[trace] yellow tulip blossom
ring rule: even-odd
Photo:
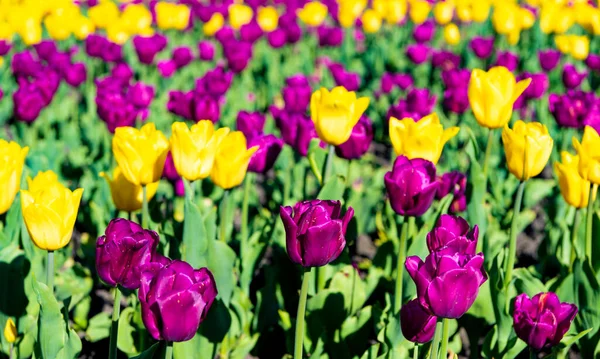
[[[79,40],[84,40],[91,34],[95,32],[95,26],[93,22],[89,19],[84,16],[80,15],[75,18],[72,25],[73,26],[72,30],[75,37]]]
[[[320,25],[324,22],[326,18],[328,13],[328,9],[325,5],[318,1],[312,1],[304,5],[302,9],[297,10],[297,15],[300,20],[304,23],[309,26],[316,27]]]
[[[457,5],[456,8],[456,14],[458,19],[462,22],[471,22],[472,20],[472,10],[470,4],[466,4],[462,5]]]
[[[71,19],[66,16],[60,15],[51,14],[45,18],[44,23],[50,37],[53,39],[58,41],[65,40],[70,37],[71,31]]]
[[[519,15],[521,18],[520,22],[522,30],[523,29],[528,29],[532,28],[535,23],[536,18],[535,17],[535,16],[529,9],[525,8],[520,8],[519,11]]]
[[[432,8],[428,1],[422,0],[411,0],[409,10],[409,16],[412,21],[416,24],[420,24],[424,22],[427,18]]]
[[[176,122],[172,124],[172,134],[170,139],[173,161],[177,170],[178,174],[189,181],[193,181],[206,178],[210,175],[219,147],[229,132],[229,128],[222,128],[215,130],[214,125],[210,120],[201,120],[190,128],[183,122]]]
[[[373,9],[369,9],[364,12],[361,18],[363,29],[366,33],[376,33],[381,28],[382,24],[382,19],[379,13]]]
[[[474,69],[471,74],[468,91],[468,96],[472,110],[477,121],[480,125],[491,129],[500,128],[505,126],[511,118],[514,103],[530,84],[531,79],[525,79],[516,83],[514,75],[505,67],[500,66],[491,68],[488,72],[478,69]]]
[[[35,245],[44,250],[53,251],[62,248],[68,244],[71,238],[73,229],[76,219],[79,206],[83,192],[81,188],[71,191],[58,182],[51,182],[44,185],[43,180],[37,178],[32,181],[36,185],[28,190],[21,190],[21,203],[23,218],[30,236]],[[45,178],[49,177],[44,174],[40,174]]]
[[[277,27],[279,18],[277,11],[274,7],[270,6],[264,7],[259,7],[257,14],[257,21],[261,29],[266,32],[270,32],[274,31]]]
[[[118,6],[114,2],[110,1],[104,1],[95,6],[91,7],[88,11],[88,16],[97,28],[103,29],[107,27],[119,19],[120,13]]]
[[[521,31],[521,21],[522,15],[519,10],[520,10],[519,6],[515,4],[504,4],[506,5],[497,6],[494,10],[492,17],[492,23],[496,32],[500,34],[507,35],[512,33]]]
[[[490,2],[486,0],[479,0],[477,1],[473,1],[471,5],[472,7],[471,15],[473,21],[480,23],[486,21],[489,15],[490,10],[491,6]]]
[[[8,318],[5,325],[3,334],[7,342],[11,344],[15,342],[18,336],[17,329],[15,323],[12,318]]]
[[[436,113],[433,113],[418,120],[410,118],[404,118],[400,120],[391,116],[389,123],[390,138],[396,154],[405,156],[410,159],[417,158],[422,158],[437,164],[447,141],[456,136],[459,131],[459,127],[451,127],[445,130]]]
[[[129,4],[124,10],[121,16],[122,27],[129,35],[146,34],[152,25],[152,15],[149,9],[148,9],[142,4]]]
[[[40,22],[36,18],[32,17],[27,17],[21,25],[21,26],[17,28],[17,32],[21,38],[24,44],[28,46],[34,45],[42,41],[42,28]]]
[[[232,28],[239,30],[242,26],[247,24],[251,22],[253,15],[252,8],[246,5],[242,4],[232,3],[228,8],[229,18],[229,22]]]
[[[143,204],[143,190],[142,186],[133,184],[126,179],[121,169],[118,166],[113,170],[112,177],[104,172],[100,173],[100,176],[104,178],[110,187],[111,195],[114,204],[117,209],[128,212],[132,212],[140,210]],[[149,201],[155,194],[158,188],[159,182],[155,182],[147,185],[147,200]]]
[[[460,31],[456,24],[452,23],[450,23],[444,27],[444,33],[443,31],[445,41],[450,45],[456,45],[460,42],[461,34],[460,36]]]
[[[579,156],[579,173],[581,177],[595,184],[600,184],[600,137],[597,131],[590,126],[586,126],[584,130],[582,141],[580,142],[573,136],[573,144]]]
[[[369,98],[365,97],[357,98],[356,93],[352,91],[347,91],[342,85],[334,88],[331,92],[324,88],[316,91],[311,95],[310,107],[311,117],[316,129],[317,134],[321,140],[331,145],[340,145],[348,140],[354,127],[369,105]]]
[[[564,199],[568,204],[577,208],[584,208],[588,205],[590,182],[580,176],[578,171],[579,165],[579,157],[564,151],[561,154],[562,162],[555,162],[554,167],[555,174],[557,175],[561,193]]]
[[[574,35],[560,35],[555,37],[555,42],[558,50],[565,54],[570,54],[574,58],[578,60],[584,60],[589,56],[590,39],[584,35],[580,36]]]
[[[47,171],[40,172],[32,179],[31,177],[27,177],[28,189],[29,191],[34,192],[40,191],[47,187],[56,186],[63,186],[59,181],[58,176],[53,171],[49,170]]]
[[[223,27],[224,23],[224,17],[221,13],[215,12],[211,17],[208,22],[204,23],[203,27],[203,31],[205,36],[210,37],[212,36]]]
[[[107,38],[112,42],[117,44],[122,45],[128,40],[130,36],[125,25],[122,20],[119,20],[109,25],[106,29]]]
[[[259,145],[247,149],[246,139],[244,135],[241,131],[235,131],[228,134],[222,142],[217,153],[211,173],[211,180],[218,186],[224,189],[230,189],[239,185],[243,182],[251,157],[259,149]]]
[[[123,172],[128,181],[138,185],[147,185],[158,181],[161,177],[169,147],[169,143],[163,133],[155,129],[154,123],[147,123],[139,130],[132,127],[118,127],[115,132],[112,143],[113,152],[117,163]]]
[[[171,29],[180,30],[186,29],[189,23],[190,15],[190,8],[184,4],[178,4],[161,1],[155,7],[157,25],[160,29],[165,30]]]
[[[338,12],[338,19],[341,25],[346,28],[353,26],[358,18],[359,18],[367,5],[367,0],[338,0],[339,7]]]
[[[21,178],[25,161],[29,148],[25,147],[21,148],[16,142],[8,142],[0,138],[0,214],[7,212],[11,206],[20,187]]]
[[[528,123],[518,120],[512,130],[506,123],[502,133],[502,139],[507,161],[507,166],[510,172],[520,180],[524,181],[541,173],[548,161],[552,151],[553,144],[553,140],[549,134],[547,127],[538,122],[532,122]]]
[[[455,7],[453,3],[449,1],[445,1],[441,2],[437,2],[433,9],[433,14],[436,21],[439,25],[445,25],[451,22],[454,14]]]
[[[13,38],[15,33],[12,27],[6,22],[0,21],[0,40],[3,40],[12,41]]]

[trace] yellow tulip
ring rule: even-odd
[[[3,66],[4,62],[4,57],[0,56],[0,68]]]
[[[579,163],[579,157],[564,151],[561,154],[562,163],[555,162],[554,169],[557,176],[561,193],[564,199],[568,204],[577,208],[584,208],[588,205],[590,182],[581,177],[578,171]]]
[[[521,19],[521,28],[524,29],[528,29],[532,28],[535,23],[536,18],[534,14],[529,10],[525,8],[520,8],[519,13],[519,15]]]
[[[13,38],[15,33],[11,26],[6,22],[4,22],[0,21],[0,40],[3,40],[12,41]]]
[[[367,0],[342,0],[338,1],[339,5],[338,14],[338,19],[341,25],[346,28],[353,26],[358,18],[360,17],[367,5]]]
[[[148,123],[139,130],[132,127],[118,127],[115,132],[112,143],[113,152],[117,163],[123,172],[128,181],[138,185],[147,185],[158,181],[161,177],[169,147],[169,143],[162,132],[158,131],[153,123]]]
[[[189,23],[190,15],[190,8],[183,4],[178,4],[161,1],[155,7],[157,25],[160,29],[165,30],[169,29],[182,30],[186,29]]]
[[[393,117],[390,118],[389,126],[390,138],[396,154],[405,156],[410,159],[417,158],[422,158],[437,164],[447,141],[454,137],[459,131],[459,127],[452,127],[444,129],[436,113],[433,113],[418,120],[407,118],[400,120]]]
[[[369,98],[365,97],[357,98],[355,92],[348,91],[343,87],[339,86],[334,88],[331,92],[324,88],[316,91],[311,95],[310,107],[311,117],[316,129],[317,134],[321,140],[331,145],[339,145],[345,142],[349,139],[353,128],[369,105]]]
[[[434,6],[433,10],[433,14],[436,21],[439,25],[445,25],[451,22],[453,17],[455,7],[453,3],[449,1],[445,1],[443,2],[439,2]]]
[[[75,37],[79,40],[84,40],[91,34],[95,32],[95,26],[93,22],[89,19],[82,15],[77,17],[76,17],[73,23],[73,33]]]
[[[361,19],[362,21],[363,30],[367,33],[376,33],[381,27],[382,23],[382,19],[378,12],[371,9],[367,9],[364,13]]]
[[[8,318],[5,325],[4,330],[4,336],[7,342],[11,344],[15,342],[17,338],[18,335],[16,326],[12,318]]]
[[[579,36],[575,35],[570,35],[570,53],[573,58],[579,60],[586,60],[589,54],[590,40],[586,35]]]
[[[60,187],[63,185],[59,182],[57,174],[50,170],[49,170],[44,172],[39,172],[34,179],[27,177],[28,190],[32,192],[37,192],[42,190],[47,187],[56,186]]]
[[[218,186],[224,189],[230,189],[239,185],[243,182],[252,155],[258,150],[259,146],[254,146],[247,150],[246,143],[246,139],[243,133],[239,131],[235,131],[228,134],[223,140],[218,150],[211,173],[211,180]]]
[[[130,35],[126,28],[125,24],[120,20],[118,20],[107,27],[106,30],[107,38],[112,42],[117,44],[122,45],[128,40]]]
[[[28,190],[21,190],[21,202],[23,218],[30,236],[35,245],[44,250],[53,251],[62,248],[68,244],[71,237],[83,191],[81,188],[71,191],[58,182],[54,182],[44,185],[41,183],[37,184]],[[41,182],[36,176],[33,182]]]
[[[560,35],[555,37],[555,43],[557,48],[561,53],[565,54],[569,54],[571,46],[570,36],[566,35]]]
[[[107,27],[119,19],[120,13],[118,7],[114,2],[110,1],[104,1],[95,6],[91,7],[88,11],[88,16],[97,28],[103,29]]]
[[[573,11],[570,7],[562,7],[559,14],[553,20],[553,28],[554,32],[558,34],[562,34],[568,31],[572,27],[575,22],[575,15]]]
[[[69,37],[71,33],[70,25],[70,20],[65,16],[60,16],[51,14],[45,18],[44,23],[50,37],[55,40],[65,40]]]
[[[444,27],[444,38],[446,42],[450,45],[456,45],[460,42],[461,34],[460,36],[460,31],[456,24],[452,23],[450,23]]]
[[[100,173],[100,176],[104,178],[110,187],[111,195],[114,204],[117,209],[128,212],[132,212],[140,210],[143,204],[143,190],[142,186],[133,184],[126,179],[121,169],[118,166],[113,170],[112,177],[104,172]],[[148,201],[154,196],[158,188],[159,182],[155,182],[147,185],[147,197]]]
[[[573,140],[573,144],[579,156],[579,173],[581,177],[595,184],[600,184],[600,137],[597,131],[593,128],[587,125],[584,130],[584,134],[581,143],[574,137]]]
[[[203,27],[203,31],[205,36],[210,37],[212,36],[223,27],[224,23],[224,16],[220,13],[215,12],[211,17],[208,22],[204,23]]]
[[[508,170],[520,180],[524,181],[541,173],[548,161],[552,151],[553,141],[548,132],[547,127],[538,122],[532,122],[528,123],[518,120],[512,130],[506,123],[502,133],[502,140],[506,156]]]
[[[511,117],[514,103],[530,84],[531,78],[516,82],[514,75],[507,68],[499,66],[491,68],[488,72],[478,69],[474,69],[471,74],[468,91],[468,96],[472,110],[477,121],[480,125],[491,129],[500,128],[506,125]]]
[[[404,20],[406,16],[407,10],[408,5],[406,0],[387,0],[387,4],[386,11],[385,15],[383,16],[387,23],[393,25],[397,24]]]
[[[29,149],[28,147],[21,148],[16,142],[8,142],[0,138],[0,214],[7,212],[11,206],[20,187],[21,178],[25,160],[27,154]]]
[[[221,144],[229,132],[229,128],[222,128],[215,130],[213,123],[208,120],[203,120],[189,127],[183,122],[176,122],[172,124],[172,134],[170,140],[173,160],[178,173],[183,177],[189,181],[193,181],[206,178],[209,176],[213,167],[215,158]]]
[[[459,20],[463,22],[471,22],[472,20],[472,10],[470,4],[460,4],[456,6],[456,14]]]
[[[276,9],[270,6],[260,7],[257,12],[257,21],[261,29],[266,32],[272,32],[277,28],[279,16]]]
[[[431,5],[427,1],[423,0],[410,0],[409,16],[412,21],[416,24],[420,24],[424,22],[427,18],[431,10]]]
[[[521,23],[520,23],[522,15],[519,10],[518,6],[514,4],[507,4],[495,8],[492,17],[492,21],[495,31],[500,34],[507,35],[515,32],[516,31],[520,31],[521,27]]]
[[[149,9],[148,9],[142,4],[129,4],[124,10],[121,16],[121,20],[123,28],[127,31],[129,35],[133,35],[143,33],[145,34],[152,24],[152,15]]]
[[[316,27],[322,24],[325,20],[328,13],[328,9],[325,5],[318,1],[312,1],[306,4],[305,4],[303,8],[297,11],[297,15],[303,23],[309,26]]]
[[[472,20],[479,23],[486,21],[489,15],[490,10],[491,6],[490,2],[485,0],[481,0],[479,1],[475,1],[471,4],[472,8],[472,14],[471,12]]]
[[[554,30],[554,23],[559,15],[560,17],[559,10],[559,6],[555,5],[556,4],[547,3],[540,9],[539,20],[539,25],[542,32],[546,34],[551,34]]]
[[[42,41],[42,28],[40,23],[36,18],[30,17],[25,20],[21,27],[17,28],[17,32],[21,38],[24,44],[28,46],[34,45]]]
[[[228,9],[229,15],[229,22],[232,28],[236,29],[236,30],[240,29],[243,25],[247,24],[252,21],[253,13],[252,8],[246,5],[234,3],[234,4],[230,5]]]

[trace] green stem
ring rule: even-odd
[[[537,359],[538,357],[537,353],[534,349],[530,347],[529,354],[530,359]]]
[[[592,228],[593,210],[593,206],[594,202],[593,199],[593,195],[595,184],[590,184],[587,210],[586,217],[586,251],[585,255],[586,255],[590,263],[592,263]]]
[[[509,250],[505,270],[506,275],[505,277],[504,288],[507,289],[512,279],[512,273],[515,262],[516,253],[517,229],[517,222],[521,208],[522,200],[526,181],[522,181],[519,186],[517,192],[516,198],[514,204],[513,211],[513,215],[511,223],[509,241]],[[509,296],[506,296],[507,300],[509,300]]]
[[[226,226],[227,220],[226,220],[228,208],[228,204],[229,190],[225,190],[221,201],[221,211],[219,223],[220,227],[220,232],[219,239],[223,242],[227,242],[226,239]]]
[[[438,318],[436,325],[434,337],[432,342],[431,349],[429,357],[431,359],[437,358],[438,356],[438,350],[440,342],[441,333],[442,329],[440,324],[441,324],[442,319]]]
[[[147,186],[145,185],[143,186],[142,187],[143,196],[142,211],[142,228],[147,229],[149,217],[148,201],[147,192]]]
[[[165,355],[165,359],[172,359],[173,357],[173,342],[169,341],[167,341],[166,344]]]
[[[54,251],[47,251],[47,266],[46,270],[47,278],[46,283],[51,293],[55,292],[54,291]]]
[[[245,179],[244,188],[244,195],[242,204],[241,223],[241,230],[240,251],[242,254],[246,253],[247,242],[249,237],[248,224],[249,201],[250,193],[254,178],[252,173],[248,172]]]
[[[306,269],[304,272],[297,313],[296,320],[295,338],[294,349],[294,359],[301,359],[303,356],[303,340],[304,336],[305,314],[309,282],[312,271],[312,269]]]
[[[330,178],[332,169],[333,161],[334,156],[335,158],[335,148],[333,145],[329,145],[328,148],[328,152],[322,177],[322,186],[324,186],[327,180]]]
[[[326,271],[325,266],[321,266],[316,268],[316,277],[317,281],[316,286],[316,292],[325,289],[326,285]]]
[[[439,356],[440,359],[446,359],[447,357],[447,350],[449,338],[449,331],[450,321],[448,318],[444,318],[442,322],[442,335],[441,346]]]
[[[118,325],[120,313],[120,303],[121,293],[118,287],[115,287],[112,318],[110,337],[109,352],[109,359],[117,359],[117,349],[118,329]]]
[[[488,135],[485,154],[483,166],[483,174],[486,181],[487,181],[487,176],[489,165],[489,161],[493,144],[493,131],[494,130],[490,129],[488,131]]]
[[[417,344],[415,344],[413,355],[413,359],[418,359],[419,345]]]
[[[576,248],[577,236],[579,228],[581,216],[581,212],[580,210],[576,208],[575,211],[575,215],[571,231],[571,247],[570,264],[571,264],[570,268],[572,269],[574,261],[577,256]]]
[[[397,267],[395,289],[394,303],[394,307],[395,313],[399,313],[400,309],[402,305],[403,293],[403,273],[404,263],[406,260],[406,245],[408,233],[409,221],[411,217],[405,217],[402,225],[397,260]]]

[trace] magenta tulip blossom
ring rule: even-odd
[[[430,252],[436,252],[444,254],[449,254],[460,253],[470,255],[475,255],[479,233],[477,224],[471,229],[467,221],[460,217],[445,214],[441,216],[433,230],[429,232],[426,239],[428,248]]]
[[[432,340],[435,333],[436,323],[436,318],[423,309],[418,300],[414,299],[402,306],[400,312],[400,323],[403,336],[411,342],[420,343],[426,343]]]
[[[384,180],[390,203],[394,211],[403,216],[421,216],[427,211],[433,202],[439,184],[436,182],[436,170],[435,166],[432,162],[418,158],[410,160],[404,156],[398,156],[395,161],[393,170],[385,174]]]

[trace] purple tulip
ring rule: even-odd
[[[357,159],[363,156],[368,150],[373,139],[373,132],[372,123],[370,119],[364,115],[362,115],[358,123],[354,126],[350,137],[347,141],[335,147],[336,153],[339,157],[350,160],[353,159]]]
[[[287,78],[286,81],[286,86],[283,88],[282,93],[285,104],[286,112],[305,113],[311,98],[312,92],[308,79],[302,74],[298,74]]]
[[[56,44],[53,40],[44,40],[39,43],[34,45],[33,46],[39,58],[44,61],[49,62],[51,58],[58,50]],[[1,51],[0,52],[0,56],[2,56]]]
[[[215,48],[213,43],[209,41],[206,40],[204,41],[199,42],[198,46],[199,54],[200,59],[204,61],[212,61],[214,57],[215,53]]]
[[[597,72],[600,72],[600,55],[594,54],[589,54],[585,62],[589,70]],[[1,49],[0,51],[0,56],[1,54]]]
[[[569,91],[564,95],[550,94],[549,99],[549,109],[552,114],[559,125],[564,127],[579,128],[583,128],[584,122],[588,122],[592,121],[596,113],[600,112],[600,99],[590,92],[576,91]]]
[[[185,195],[185,186],[184,182],[182,178],[178,178],[180,179],[174,181],[173,184],[175,195],[178,197],[184,197]]]
[[[454,197],[449,209],[451,213],[458,213],[466,210],[467,204],[466,196],[467,182],[467,178],[465,174],[457,171],[453,171],[445,174],[438,178],[439,186],[436,196],[437,199],[441,199],[452,192]]]
[[[406,54],[411,61],[415,64],[421,64],[427,61],[430,52],[430,48],[426,45],[422,44],[415,44],[407,46]]]
[[[48,106],[51,102],[60,84],[60,76],[55,72],[51,70],[46,70],[46,71],[39,73],[33,82],[32,85],[37,88],[42,95],[43,99],[42,106]],[[24,81],[20,81],[20,84],[24,83]]]
[[[247,42],[251,43],[255,42],[262,37],[263,31],[256,20],[254,19],[248,23],[241,26],[240,31],[240,39]]]
[[[128,84],[133,77],[134,74],[132,69],[125,63],[119,63],[115,65],[111,71],[111,76],[115,78],[119,79],[124,83]]]
[[[206,72],[203,77],[196,81],[196,87],[195,92],[201,95],[207,94],[217,99],[225,95],[231,84],[233,77],[233,73],[225,70],[222,66],[218,66],[214,69]]]
[[[31,83],[24,86],[20,86],[13,94],[13,109],[15,117],[19,120],[25,122],[30,123],[37,119],[41,111],[45,107],[44,103],[46,100],[44,95],[35,84]]]
[[[170,181],[175,181],[181,178],[177,171],[175,166],[174,163],[171,151],[169,151],[165,160],[165,162],[162,176]]]
[[[394,77],[394,82],[400,89],[405,90],[413,86],[414,82],[414,80],[410,74],[405,74],[399,73],[401,74],[395,74]]]
[[[0,40],[0,56],[4,56],[5,55],[11,50],[12,46],[12,44],[7,40]]]
[[[248,64],[252,57],[252,44],[244,41],[231,40],[226,43],[223,48],[224,57],[226,58],[228,66],[234,73],[239,73],[246,68]]]
[[[117,127],[133,126],[138,116],[138,110],[130,103],[126,100],[124,96],[119,93],[108,93],[96,98],[97,112],[100,118],[106,123],[108,130],[113,134]]]
[[[215,33],[215,37],[223,47],[228,42],[232,40],[235,40],[235,33],[234,29],[229,26],[224,26]]]
[[[420,119],[422,116],[418,113],[409,111],[408,106],[406,100],[400,99],[398,102],[390,107],[386,115],[386,119],[393,117],[398,119],[402,119],[407,117],[415,119]]]
[[[575,89],[579,87],[583,81],[587,76],[587,71],[578,72],[576,67],[571,64],[565,64],[563,68],[562,79],[564,86],[568,89]]]
[[[137,108],[149,108],[150,104],[154,97],[155,92],[154,87],[145,84],[141,82],[137,82],[137,83],[129,88],[128,94],[128,98],[130,102]]]
[[[82,83],[86,81],[87,75],[86,68],[85,64],[80,62],[81,63],[76,63],[70,66],[66,71],[64,75],[65,80],[70,86],[77,87],[81,85]]]
[[[285,31],[282,29],[278,28],[273,31],[268,33],[267,35],[267,39],[271,47],[277,49],[283,47],[286,43],[287,39]]]
[[[345,234],[347,226],[354,214],[354,210],[350,206],[342,218],[341,213],[341,203],[337,201],[312,200],[299,202],[293,207],[281,207],[280,214],[286,233],[286,248],[291,261],[304,267],[318,267],[323,266],[335,260],[342,252],[346,244]]]
[[[114,43],[103,37],[99,36],[100,40],[94,45],[97,48],[93,51],[99,51],[98,56],[93,56],[88,52],[90,56],[99,58],[106,62],[110,62],[115,63],[121,62],[123,58],[122,47],[121,45]],[[90,35],[86,40],[86,52],[88,43],[87,40],[93,35]]]
[[[468,88],[466,87],[461,87],[459,88],[451,88],[444,91],[444,97],[442,103],[443,108],[447,111],[452,113],[461,114],[465,113],[469,109]]]
[[[345,88],[349,91],[357,91],[360,86],[360,76],[356,73],[349,72],[344,69],[342,65],[337,63],[332,63],[334,64],[329,65],[329,69],[332,75],[337,86],[341,86]]]
[[[431,314],[442,318],[459,318],[466,313],[474,302],[478,294],[480,286],[488,279],[483,267],[484,259],[482,254],[472,255],[459,253],[449,254],[441,252],[433,252],[428,255],[424,262],[417,256],[408,257],[405,263],[407,271],[415,283],[417,290],[417,298],[422,307]]]
[[[534,349],[539,350],[552,347],[558,345],[563,337],[567,332],[578,311],[577,305],[565,302],[561,303],[557,295],[551,292],[537,294],[530,299],[526,293],[522,293],[516,297],[513,318],[513,324],[516,335]]]
[[[263,130],[266,119],[264,115],[259,112],[254,112],[240,111],[237,116],[236,123],[236,128],[240,131],[249,139],[263,133]],[[248,146],[249,149],[251,146]]]
[[[256,135],[250,138],[247,145],[248,149],[254,146],[259,146],[259,149],[253,154],[248,167],[248,171],[258,173],[265,173],[272,168],[282,149],[284,142],[272,134],[264,135]]]
[[[448,70],[460,67],[461,57],[449,51],[439,50],[441,51],[434,51],[431,58],[431,62],[433,67],[440,68],[443,70]]]
[[[157,63],[157,68],[160,74],[163,78],[169,78],[174,74],[177,69],[177,67],[176,63],[172,60],[162,60]]]
[[[167,38],[160,34],[155,34],[151,36],[141,36],[137,35],[133,38],[133,42],[134,48],[140,62],[143,64],[149,65],[153,63],[156,55],[157,54],[165,49],[167,45]]]
[[[13,54],[11,62],[11,68],[14,76],[18,79],[24,77],[36,77],[39,73],[43,71],[42,64],[37,61],[29,51],[24,51]]]
[[[456,88],[468,87],[469,79],[470,81],[471,71],[468,69],[453,69],[449,70],[442,71],[441,77],[445,87],[453,89]]]
[[[523,96],[528,99],[537,99],[542,98],[545,94],[549,87],[549,81],[548,77],[546,73],[530,73],[526,72],[519,76],[518,77],[518,81],[528,78],[532,80],[530,84],[527,88],[522,95]]]
[[[436,27],[434,20],[428,20],[418,25],[414,28],[412,36],[417,43],[425,43],[430,41],[433,37],[435,33]]]
[[[433,202],[437,189],[439,185],[436,180],[436,169],[434,164],[429,161],[418,158],[410,160],[404,156],[400,156],[395,159],[393,170],[385,174],[384,180],[390,203],[394,211],[403,216],[421,216],[427,211]]]
[[[427,89],[415,89],[417,88],[411,90],[408,94],[406,99],[408,111],[415,113],[419,113],[423,117],[431,113],[435,104],[437,100],[437,96],[433,94]]]
[[[474,37],[470,43],[470,47],[477,57],[481,59],[486,59],[491,56],[494,46],[494,38],[492,37],[487,38],[481,37]]]
[[[382,76],[380,82],[380,86],[381,92],[385,94],[389,94],[393,89],[395,85],[394,76],[394,75],[388,72],[385,72]]]
[[[180,116],[188,120],[193,120],[193,112],[192,108],[193,98],[193,92],[170,91],[167,106],[168,111],[178,116]]]
[[[278,26],[286,33],[286,39],[288,44],[293,44],[299,41],[302,36],[302,29],[297,22],[297,17],[294,10],[287,12],[280,17]]]
[[[338,47],[342,44],[344,35],[342,29],[335,27],[331,27],[324,25],[318,26],[317,33],[320,47]]]
[[[102,281],[113,287],[119,285],[130,290],[134,290],[140,288],[140,268],[152,261],[152,258],[155,254],[157,246],[159,242],[159,237],[156,232],[144,229],[136,223],[120,218],[111,220],[107,228],[104,235],[98,238],[96,245],[96,267],[98,275]]]
[[[475,256],[478,238],[478,226],[476,225],[471,229],[467,221],[460,217],[444,214],[439,219],[433,230],[427,234],[427,245],[430,253],[436,252],[443,254],[452,255],[456,253],[471,255]]]
[[[498,52],[498,53],[496,61],[495,66],[502,66],[506,67],[509,71],[515,71],[517,68],[519,64],[519,59],[518,55],[514,53],[509,51],[504,51],[506,52]]]
[[[219,120],[220,116],[220,109],[219,104],[214,98],[204,95],[206,96],[195,96],[193,102],[192,106],[194,119],[197,122],[201,120],[209,120],[215,123]]]
[[[0,101],[3,99],[4,95],[4,93],[2,89],[0,87]]]
[[[94,34],[90,34],[85,41],[85,49],[88,56],[96,58],[102,58],[104,49],[108,46],[108,40],[104,37],[100,35]]]
[[[436,317],[431,315],[426,311],[423,308],[419,303],[418,299],[414,299],[403,305],[400,312],[400,319],[401,329],[404,337],[410,341],[417,343],[426,343],[432,340],[435,333],[436,323]]]
[[[191,63],[194,57],[192,50],[188,47],[182,46],[174,49],[173,48],[171,60],[175,63],[177,70],[184,67]]]
[[[145,265],[141,271],[141,284],[138,295],[142,311],[142,317],[145,327],[154,339],[177,342],[190,340],[196,333],[217,295],[217,288],[212,273],[206,268],[195,270],[186,262],[175,260],[165,265]]]
[[[538,59],[541,67],[545,72],[549,72],[553,70],[557,66],[561,58],[561,54],[558,50],[550,49],[548,50],[543,50],[538,52]]]
[[[276,124],[280,131],[284,142],[294,148],[302,157],[307,155],[310,143],[313,138],[318,138],[314,125],[314,124],[310,118],[304,114],[296,113],[292,113],[276,108],[272,106],[270,109],[272,115],[276,122]]]

